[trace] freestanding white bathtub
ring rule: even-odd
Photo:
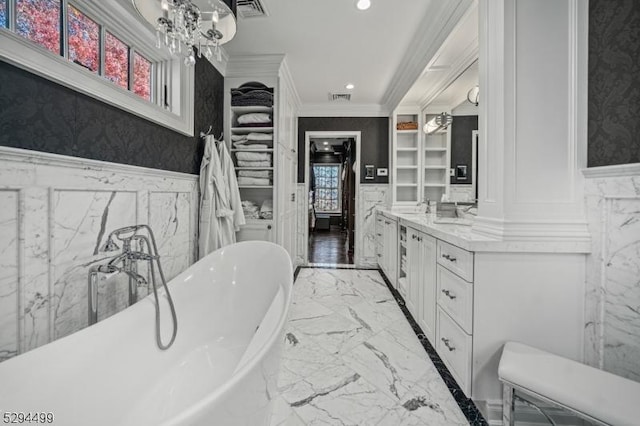
[[[291,299],[293,275],[289,256],[282,247],[266,242],[243,242],[220,249],[199,261],[168,283],[178,315],[178,333],[174,345],[166,351],[158,349],[155,338],[154,303],[153,295],[93,326],[0,364],[0,412],[51,413],[58,425],[221,425],[268,425],[271,414],[271,401],[279,367],[283,330]],[[161,306],[163,342],[169,341],[172,325],[166,297],[162,291]]]

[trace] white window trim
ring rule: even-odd
[[[194,67],[186,67],[180,58],[171,58],[168,53],[155,48],[155,36],[149,27],[144,25],[135,15],[133,8],[129,9],[114,1],[110,1],[103,4],[89,0],[74,0],[70,2],[95,19],[121,40],[131,45],[141,54],[153,62],[167,61],[167,78],[170,83],[169,95],[171,111],[141,98],[133,92],[122,88],[103,77],[71,62],[67,58],[58,55],[5,28],[0,28],[0,59],[33,73],[160,125],[189,136],[194,136]],[[161,84],[160,71],[156,70],[152,79],[155,83],[156,99],[162,99],[164,90]]]
[[[342,163],[316,163],[312,166],[338,166],[338,174],[337,178],[338,184],[338,205],[337,210],[333,211],[317,210],[316,213],[322,213],[338,215],[342,213],[342,195],[341,197],[342,191],[342,181],[341,177],[342,171]],[[316,190],[321,187],[316,186]],[[326,188],[325,186],[321,188]],[[314,205],[315,208],[315,202]]]

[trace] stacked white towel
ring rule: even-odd
[[[237,179],[238,183],[238,185],[243,186],[266,186],[270,185],[271,181],[269,178],[244,177],[239,176]]]
[[[272,175],[271,171],[267,170],[239,170],[238,172],[238,176],[241,177],[267,178],[270,178]]]
[[[266,144],[250,144],[239,142],[234,142],[233,144],[235,149],[255,150],[260,149],[266,149],[270,148],[270,146]]]
[[[242,161],[238,160],[238,166],[241,167],[271,167],[271,162],[269,161]]]
[[[236,156],[237,160],[241,161],[258,162],[265,162],[263,161],[271,162],[271,153],[251,152],[236,152]]]
[[[247,113],[239,116],[237,120],[239,125],[263,124],[268,124],[272,122],[270,114],[264,113]]]

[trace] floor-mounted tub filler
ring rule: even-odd
[[[200,260],[168,283],[178,317],[179,329],[174,344],[165,351],[158,347],[155,335],[155,303],[153,294],[115,315],[88,328],[0,364],[0,408],[3,412],[32,413],[52,413],[57,425],[268,425],[279,366],[283,332],[291,300],[293,279],[292,266],[287,252],[277,245],[258,241],[240,243],[225,247]],[[172,331],[172,321],[164,289],[158,289],[162,313],[160,328],[163,341],[169,341]]]

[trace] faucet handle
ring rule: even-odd
[[[113,240],[111,235],[110,235],[105,243],[101,248],[100,251],[105,252],[113,252],[119,250],[120,248]]]

